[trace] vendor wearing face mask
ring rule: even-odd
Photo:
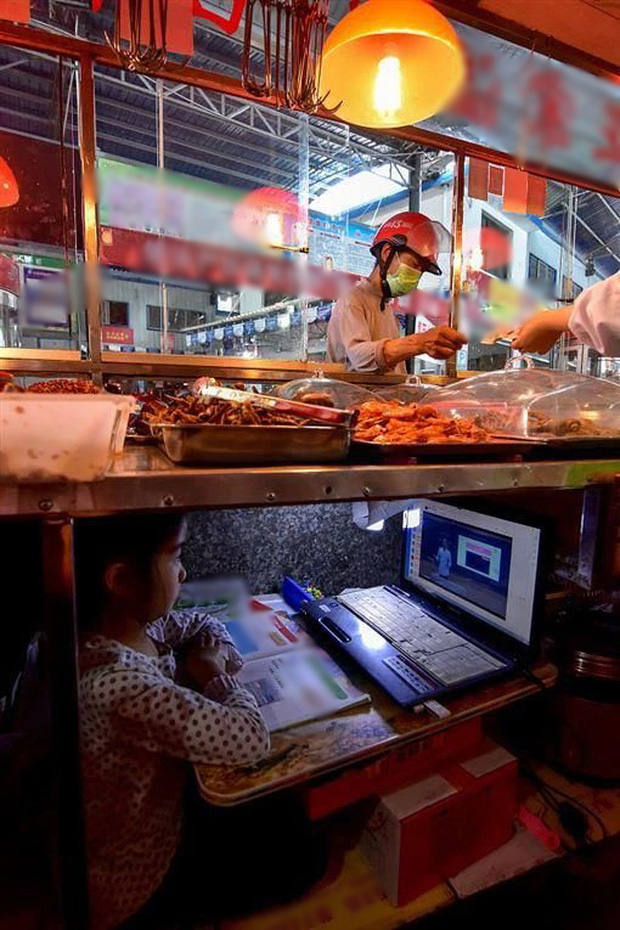
[[[444,360],[452,356],[467,341],[459,332],[447,326],[438,327],[423,333],[400,336],[398,323],[390,305],[390,299],[403,296],[416,288],[423,273],[442,274],[437,262],[438,253],[449,248],[451,236],[442,225],[419,213],[403,212],[391,218],[377,231],[371,250],[377,262],[371,274],[356,285],[349,294],[339,300],[332,313],[327,332],[327,352],[329,361],[343,363],[350,369],[361,371],[406,373],[405,360],[425,353],[436,359]]]

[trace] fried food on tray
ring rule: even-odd
[[[101,393],[101,389],[91,382],[85,379],[80,379],[58,378],[34,383],[27,388],[27,393],[32,393],[55,394],[61,393],[78,394],[97,394]]]
[[[403,405],[398,402],[382,401],[370,401],[361,405],[358,423],[354,435],[355,440],[369,441],[381,444],[444,443],[477,443],[490,440],[489,433],[468,419],[450,418],[430,405]]]
[[[555,419],[536,411],[530,411],[528,415],[528,428],[530,435],[551,435],[559,437],[581,436],[586,437],[607,437],[615,435],[613,430],[600,427],[591,420],[586,418],[577,417],[561,419]]]
[[[213,398],[187,396],[171,398],[166,405],[160,404],[158,409],[148,408],[144,413],[144,418],[151,427],[174,424],[181,425],[271,425],[304,426],[309,424],[309,420],[280,412],[259,407],[249,402],[240,403]]]

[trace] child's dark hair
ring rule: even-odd
[[[96,627],[107,597],[104,581],[106,568],[111,564],[118,561],[128,562],[147,584],[154,558],[162,548],[179,534],[185,518],[182,513],[156,513],[152,514],[111,517],[80,521],[76,526],[75,542],[78,624],[82,630],[90,630]]]

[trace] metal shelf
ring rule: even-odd
[[[620,472],[620,459],[585,459],[562,461],[397,465],[388,464],[235,468],[180,468],[172,466],[167,457],[153,445],[128,450],[116,460],[111,473],[104,480],[87,484],[28,485],[0,484],[0,516],[39,516],[60,513],[81,516],[119,512],[155,510],[162,508],[199,509],[373,499],[392,499],[425,496],[492,493],[509,490],[578,489],[593,483],[612,481]]]

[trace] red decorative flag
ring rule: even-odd
[[[543,217],[546,212],[546,193],[547,187],[546,180],[542,177],[530,174],[528,177],[527,197],[526,214]]]
[[[488,189],[489,193],[496,194],[502,197],[504,190],[504,169],[500,166],[489,164],[489,176]]]
[[[503,206],[505,211],[510,213],[525,214],[527,207],[528,173],[522,170],[506,167],[504,171],[504,197]]]
[[[30,22],[30,0],[0,0],[0,19],[16,23],[26,24]]]
[[[470,197],[487,202],[488,190],[488,173],[489,166],[488,162],[472,157],[469,159],[468,192]]]

